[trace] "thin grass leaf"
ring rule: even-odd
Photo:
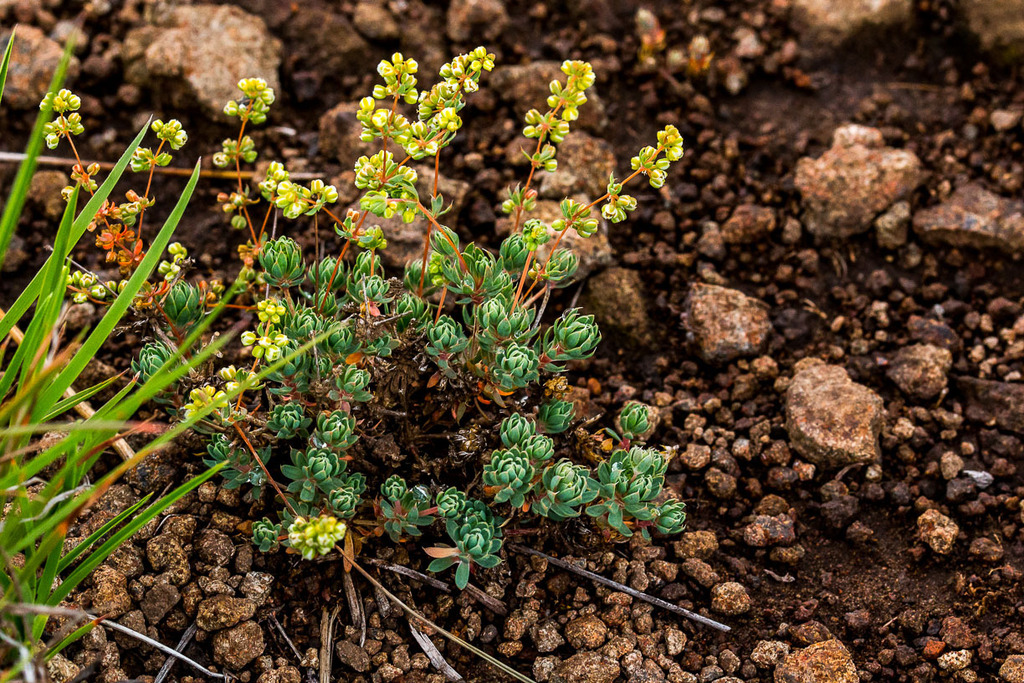
[[[71,237],[71,247],[73,248],[85,233],[89,225],[120,179],[142,141],[149,127],[148,121],[119,159],[106,179],[92,196],[75,220]],[[0,340],[4,339],[25,314],[39,295],[42,278],[42,272],[36,274],[15,302],[0,319]],[[64,261],[68,253],[58,254],[54,253],[48,258]]]
[[[45,535],[49,534],[75,516],[79,512],[85,509],[127,471],[147,456],[206,418],[217,407],[213,404],[209,404],[196,412],[190,417],[177,423],[137,452],[135,457],[121,463],[109,472],[94,485],[91,493],[81,495],[61,506],[42,522],[34,525],[7,546],[14,553],[24,551]],[[268,376],[307,351],[326,337],[326,332],[313,338],[290,354],[267,366],[253,378],[240,382],[238,387],[226,393],[227,399],[232,402],[239,394],[252,388]],[[57,444],[52,449],[63,446],[79,453],[96,447],[103,442],[100,433],[84,444]],[[36,467],[34,461],[24,468],[23,476]],[[30,568],[28,562],[24,571]],[[5,525],[4,534],[9,529]],[[38,472],[33,470],[31,477]]]
[[[95,550],[89,554],[49,597],[48,604],[57,605],[100,564],[119,546],[125,542],[150,521],[173,504],[198,487],[217,473],[225,463],[220,464],[191,479],[148,507],[130,523],[123,527]]]
[[[44,368],[39,353],[50,338],[58,320],[65,295],[67,267],[63,262],[53,261],[44,267],[39,303],[23,340],[0,382],[0,397],[6,395],[17,373],[23,385]],[[65,249],[69,242],[74,213],[80,188],[76,187],[66,206],[55,240],[55,250],[59,252]]]
[[[66,636],[46,651],[43,659],[48,662],[68,646],[80,639],[94,628],[101,623],[102,619],[97,618],[81,626]]]
[[[5,86],[7,74],[11,58],[17,27],[15,26],[12,31],[1,62],[0,63],[0,100],[1,102]]]
[[[43,128],[49,121],[53,108],[48,104],[39,111],[26,150],[26,156],[20,165],[8,199],[0,216],[0,266],[1,266],[28,195],[31,179],[35,172],[38,157],[41,152],[44,139]],[[60,62],[51,81],[49,92],[56,93],[63,83],[74,50],[74,39],[68,39]],[[5,53],[5,62],[9,58]],[[8,51],[12,48],[9,42]]]
[[[108,387],[120,377],[120,375],[115,375],[83,390],[77,391],[74,395],[65,398],[55,404],[49,413],[41,418],[45,422],[52,420],[69,411],[81,403],[86,401]]]
[[[199,178],[200,166],[197,161],[192,175],[177,202],[174,209],[168,217],[160,231],[151,244],[147,254],[99,323],[89,335],[74,357],[40,398],[41,405],[54,405],[85,368],[122,318],[151,273],[157,266],[165,248],[185,211]]]
[[[61,574],[70,567],[84,551],[88,549],[149,501],[153,494],[151,492],[138,502],[131,506],[103,525],[61,558],[58,570]]]

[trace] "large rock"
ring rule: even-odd
[[[61,60],[63,52],[61,45],[47,37],[43,31],[33,26],[21,24],[17,28],[15,39],[3,94],[2,104],[5,109],[36,109],[47,92],[51,79]],[[68,72],[69,81],[78,73],[79,64],[77,58],[72,58]],[[7,31],[0,34],[0,45],[6,46],[11,32]]]
[[[323,114],[319,121],[319,141],[320,152],[329,157],[334,157],[347,169],[353,168],[357,159],[361,156],[370,156],[381,150],[381,140],[376,140],[368,142],[361,139],[362,125],[355,117],[360,108],[358,102],[340,102]],[[405,158],[400,147],[389,141],[389,149],[394,154],[402,154],[398,159]]]
[[[239,670],[264,652],[265,646],[264,636],[262,630],[258,624],[252,621],[247,621],[231,629],[217,632],[213,637],[213,657],[216,662],[233,670]]]
[[[587,281],[584,309],[588,312],[593,313],[603,333],[624,346],[650,346],[652,339],[652,326],[647,311],[642,278],[637,271],[615,267],[603,271]]]
[[[1004,59],[1010,61],[1021,61],[1024,57],[1024,0],[961,0],[960,9],[970,28],[978,37],[983,47],[992,51]]]
[[[767,310],[763,303],[736,290],[715,285],[697,283],[692,287],[687,299],[684,324],[702,359],[712,363],[725,363],[741,357],[755,355],[761,352],[772,328]]]
[[[871,390],[852,381],[842,367],[818,363],[803,368],[792,379],[786,395],[786,426],[793,446],[801,456],[822,467],[841,467],[851,464],[877,461],[880,457],[879,436],[883,425],[884,411],[882,399]]]
[[[963,377],[957,380],[957,386],[964,395],[966,400],[965,416],[970,420],[1024,434],[1024,384]]]
[[[912,397],[925,400],[937,397],[947,386],[947,375],[952,366],[952,355],[948,349],[929,344],[915,344],[900,349],[890,362],[886,375],[905,393]]]
[[[816,643],[787,655],[776,668],[774,676],[775,683],[857,683],[859,679],[856,667],[849,652],[841,642],[834,638]]]
[[[543,197],[558,200],[581,192],[594,199],[605,194],[610,174],[615,172],[616,158],[613,147],[607,142],[580,131],[571,131],[558,147],[558,169],[553,173],[539,172],[540,178],[539,194]]]
[[[616,661],[608,657],[595,652],[583,652],[574,655],[557,665],[552,671],[548,680],[552,683],[611,683],[619,679],[620,667]]]
[[[225,102],[242,96],[237,89],[238,80],[248,77],[260,77],[280,93],[278,73],[281,48],[280,42],[272,37],[262,19],[233,6],[200,4],[189,6],[179,6],[154,18],[156,23],[131,30],[125,40],[123,53],[126,65],[126,77],[130,82],[155,90],[165,88],[172,105],[184,108],[196,100],[211,113],[221,113]]]
[[[795,26],[821,46],[830,45],[834,48],[836,43],[839,43],[867,26],[883,26],[909,23],[913,15],[913,0],[795,0],[792,4],[792,15]]]
[[[832,147],[817,159],[806,157],[798,160],[794,184],[801,191],[805,227],[819,238],[843,239],[868,230],[874,218],[895,202],[907,197],[923,180],[921,162],[913,152],[885,147],[879,130],[856,125],[847,125],[836,130]]]
[[[993,247],[1009,253],[1017,253],[1024,249],[1024,202],[1009,199],[993,194],[977,183],[970,183],[959,188],[944,202],[936,206],[917,212],[913,220],[913,228],[925,241],[957,247],[988,248]]]
[[[464,43],[468,41],[494,40],[504,32],[509,22],[509,17],[502,0],[454,0],[449,7],[447,17],[447,33],[450,39],[458,43]]]

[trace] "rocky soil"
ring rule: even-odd
[[[208,155],[231,129],[215,112],[239,76],[261,75],[279,87],[280,103],[257,139],[269,158],[283,158],[293,170],[322,172],[346,193],[359,143],[353,105],[372,85],[376,60],[401,49],[431,73],[454,52],[486,42],[500,63],[466,112],[467,132],[442,166],[460,235],[493,247],[507,227],[495,218],[502,188],[522,178],[518,116],[542,101],[560,59],[589,58],[598,73],[597,93],[562,148],[560,171],[540,182],[542,212],[566,194],[591,194],[667,121],[680,126],[688,151],[660,192],[639,188],[640,211],[583,247],[586,279],[551,304],[555,311],[579,298],[601,321],[607,339],[597,359],[575,366],[570,378],[585,416],[612,414],[629,399],[656,406],[660,423],[652,439],[675,449],[668,485],[689,504],[689,531],[652,544],[603,545],[585,524],[565,524],[537,539],[540,550],[733,627],[722,634],[519,553],[474,580],[506,609],[381,570],[385,585],[439,623],[540,681],[574,683],[625,681],[839,683],[859,681],[1024,681],[1024,445],[1024,200],[1024,4],[1019,0],[750,0],[641,3],[661,20],[667,48],[641,64],[632,3],[368,0],[204,4],[173,0],[0,0],[2,26],[23,23],[1,115],[5,150],[19,150],[62,41],[79,33],[71,82],[83,97],[84,156],[111,160],[151,114],[182,118],[192,140],[177,163]],[[366,617],[365,632],[350,615],[340,560],[309,564],[285,555],[262,556],[246,539],[247,527],[263,506],[210,482],[118,550],[75,601],[244,681],[293,683],[318,680],[322,657],[331,656],[330,681],[443,681],[398,611],[358,577],[353,585]],[[158,650],[110,630],[96,629],[53,665],[54,679],[153,680],[166,660]],[[238,242],[213,201],[223,182],[204,180],[178,236],[196,255],[195,274],[207,278],[234,271]],[[34,179],[39,195],[5,265],[0,300],[6,303],[40,263],[60,207],[61,174],[47,169]],[[197,444],[186,441],[149,461],[114,489],[73,535],[84,536],[150,491],[160,491],[200,467]],[[688,79],[672,56],[701,33],[716,53],[708,75]],[[472,656],[432,636],[449,663],[470,680],[501,679]],[[98,360],[98,373],[125,369],[143,333],[126,328],[123,347]],[[382,549],[379,560],[423,568],[417,548]],[[414,225],[393,235],[397,255],[420,239]],[[310,247],[336,248],[333,234],[294,235]],[[157,198],[173,198],[178,179],[160,178]],[[179,662],[165,680],[200,680]],[[78,258],[98,268],[95,250],[84,248]],[[96,313],[81,309],[73,320],[80,326]]]

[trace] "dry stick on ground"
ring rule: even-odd
[[[67,168],[78,163],[76,159],[42,155],[36,158],[38,165]],[[194,172],[192,168],[156,167],[154,170],[156,174],[189,177]],[[238,176],[235,171],[225,171],[217,169],[203,169],[203,178],[211,178],[236,180]],[[4,152],[0,150],[0,163],[21,163],[26,157],[25,153]],[[292,180],[311,180],[323,178],[325,173],[299,172],[294,172],[289,175]],[[101,170],[111,170],[116,164],[109,162],[98,162],[87,160],[82,160],[83,167],[94,163],[99,165]],[[241,171],[242,179],[251,179],[256,175],[256,171]]]
[[[431,586],[446,593],[452,593],[451,586],[447,583],[419,572],[410,568],[373,558],[361,558],[366,562],[373,565],[408,577]],[[473,584],[468,584],[465,591],[486,607],[497,614],[504,616],[508,613],[506,605],[501,601],[485,592]]]
[[[550,556],[542,552],[518,545],[510,545],[510,549],[520,553],[544,558],[549,562],[561,568],[585,577],[614,589],[702,624],[726,632],[731,631],[731,627],[711,619],[695,613],[643,592],[639,591],[595,573],[576,566],[568,562]]]
[[[193,660],[164,644],[114,621],[104,620],[101,624],[145,643],[172,657],[174,657],[188,664],[201,673],[209,677],[224,680],[229,680],[227,675],[210,671]],[[86,615],[91,619],[98,619],[92,615]]]
[[[113,445],[118,454],[127,462],[136,456],[135,452],[123,438],[115,440]],[[88,401],[83,401],[75,404],[74,409],[83,419],[87,420],[91,418],[95,415],[95,411],[90,405]],[[9,334],[16,344],[20,345],[24,339],[24,334],[17,325],[12,326]],[[70,386],[64,393],[64,397],[69,399],[76,394],[75,390]],[[0,307],[0,318],[5,318],[6,312]]]
[[[407,622],[413,637],[427,656],[433,666],[445,676],[450,681],[461,681],[465,679],[448,663],[429,637],[416,627],[411,618],[407,618]]]
[[[343,575],[343,584],[351,619],[353,626],[360,628],[360,639],[359,646],[362,647],[365,643],[367,628],[366,616],[361,600],[351,576],[351,572],[346,571]]]
[[[319,672],[319,679],[320,683],[331,683],[333,648],[333,637],[334,623],[338,614],[341,609],[341,605],[336,605],[329,613],[326,607],[322,608],[321,629],[321,646],[319,660],[320,669]]]
[[[197,630],[197,625],[193,622],[186,630],[183,634],[176,648],[176,652],[182,652],[189,645]],[[168,657],[162,666],[153,682],[154,683],[162,683],[168,676],[178,660],[173,657]]]
[[[301,667],[302,656],[282,626],[274,613],[270,613],[269,617],[274,626],[283,638],[290,648],[299,664]]]

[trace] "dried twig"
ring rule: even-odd
[[[446,593],[452,593],[452,587],[447,583],[407,567],[390,563],[374,558],[363,558],[364,561],[386,570],[403,575],[431,586]],[[508,611],[506,605],[500,600],[492,596],[473,584],[468,584],[465,591],[485,607],[499,615],[507,615]]]
[[[175,650],[180,653],[186,648],[196,633],[197,625],[193,622],[185,631],[182,635]],[[168,657],[162,666],[153,682],[154,683],[161,683],[165,680],[172,670],[177,660],[175,657]]]
[[[662,608],[699,623],[726,632],[732,631],[729,626],[695,613],[643,592],[639,591],[595,573],[576,566],[568,562],[550,556],[542,552],[518,545],[510,545],[510,549],[520,553],[545,558],[549,562],[563,569],[572,572],[656,606]]]
[[[413,637],[427,656],[433,666],[445,676],[450,681],[461,681],[465,679],[454,669],[453,669],[433,643],[423,632],[418,629],[410,618],[407,622]]]
[[[229,680],[226,675],[210,671],[198,663],[170,647],[123,625],[113,621],[107,620],[99,622],[105,626],[141,641],[153,647],[170,656],[181,660],[208,677],[224,680]],[[91,619],[97,619],[92,615],[86,615]]]
[[[319,674],[319,679],[320,683],[331,683],[333,651],[333,639],[334,623],[341,608],[340,604],[335,606],[329,613],[326,607],[322,608],[321,627],[321,646],[319,660],[320,669]]]
[[[361,600],[351,576],[351,572],[345,572],[343,576],[343,584],[345,592],[352,623],[354,627],[359,627],[361,632],[359,646],[362,647],[365,643],[367,628],[366,616]]]
[[[300,665],[302,661],[302,656],[282,626],[274,613],[270,613],[269,617],[274,626],[287,643]]]
[[[451,593],[451,588],[447,583],[407,567],[391,563],[374,558],[364,557],[362,561],[389,571],[403,575],[447,593]]]

